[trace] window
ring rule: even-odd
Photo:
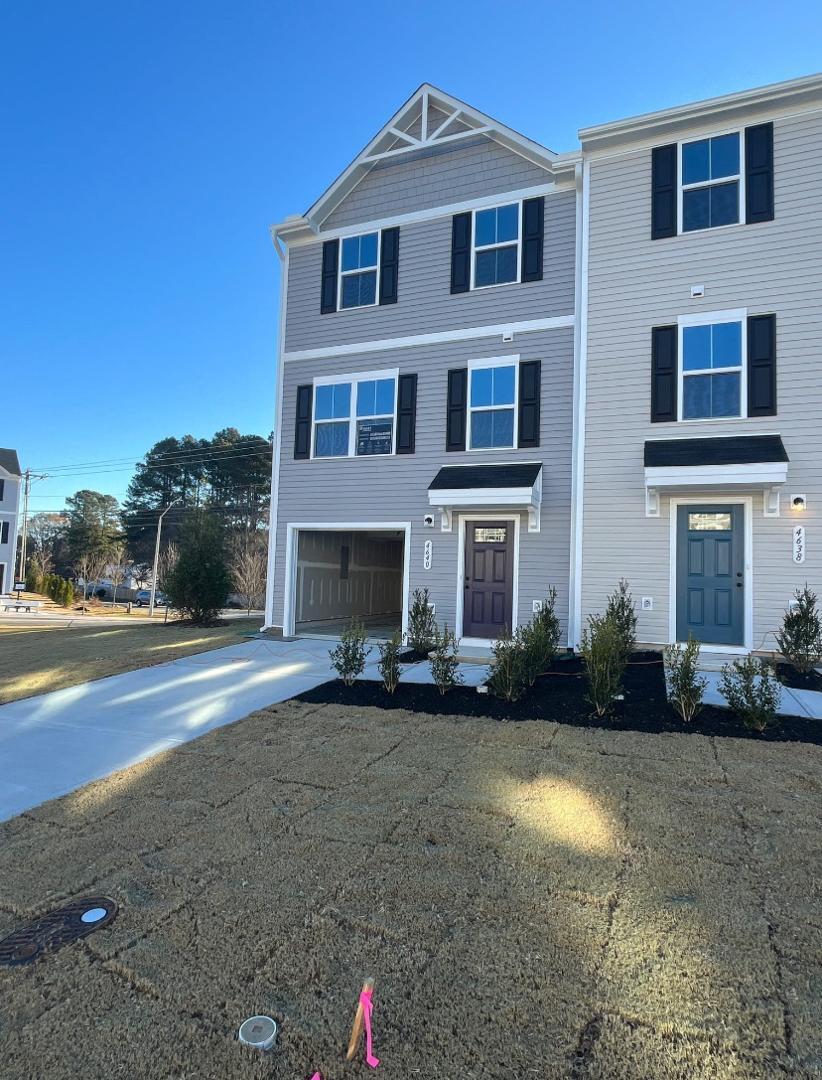
[[[314,380],[313,432],[313,457],[370,456],[392,454],[394,449],[397,371],[387,371],[340,377],[340,380]]]
[[[470,368],[469,417],[469,449],[510,448],[515,446],[516,435],[515,426],[517,383],[517,362],[513,357],[510,362],[484,361]]]
[[[9,523],[7,520],[0,523],[0,543],[7,544],[9,539]]]
[[[481,288],[519,281],[520,203],[513,203],[494,208],[475,211],[473,237],[473,288]]]
[[[340,275],[340,308],[347,308],[376,305],[378,290],[378,262],[379,234],[375,232],[342,239],[341,246]]]
[[[4,479],[0,479],[0,502],[2,502],[4,497],[4,487],[5,483]]]
[[[740,167],[740,134],[737,132],[681,144],[680,166],[681,186],[681,232],[701,230],[739,223],[740,219],[740,193],[742,181]]]
[[[698,512],[688,514],[688,531],[731,531],[731,512]]]
[[[744,319],[699,324],[683,324],[681,343],[682,369],[681,420],[739,417],[743,415],[744,382],[742,376]]]
[[[474,527],[474,543],[506,543],[507,531],[505,527],[496,528],[484,527]]]

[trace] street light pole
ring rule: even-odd
[[[149,618],[153,617],[155,602],[155,597],[158,567],[162,523],[165,515],[180,499],[176,498],[163,510],[158,519],[158,523],[152,574],[152,582],[150,594],[149,614]]]

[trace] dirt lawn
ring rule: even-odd
[[[0,703],[7,702],[191,655],[241,642],[244,634],[256,632],[262,624],[259,617],[231,620],[217,627],[202,628],[169,624],[115,626],[105,625],[78,627],[29,626],[18,628],[3,626],[0,630]]]
[[[115,923],[29,967],[0,968],[0,1077],[20,1080],[78,1078],[307,1078],[318,1068],[325,1080],[373,1075],[361,1061],[346,1067],[341,1059],[361,981],[375,975],[375,1047],[383,1080],[526,1080],[731,1080],[818,1077],[822,1071],[822,866],[818,818],[822,799],[822,749],[815,746],[577,729],[538,722],[510,724],[291,702],[264,711],[0,825],[0,936],[69,897],[109,894],[122,905]],[[257,1012],[273,1015],[281,1025],[280,1050],[262,1057],[235,1041],[240,1021]]]

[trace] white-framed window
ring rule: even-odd
[[[390,455],[395,452],[398,369],[392,369],[348,375],[318,377],[314,379],[314,396],[312,416],[312,458]]]
[[[679,317],[679,419],[684,421],[741,418],[747,413],[747,382],[746,378],[747,324],[746,311],[729,311]]]
[[[375,305],[378,299],[379,271],[380,233],[375,232],[354,236],[343,237],[340,242],[340,262],[338,290],[340,309]]]
[[[735,131],[679,143],[679,217],[681,233],[716,228],[736,224],[741,221],[744,191],[744,179],[741,160],[743,142],[741,132]]]
[[[471,450],[514,448],[517,444],[518,366],[519,356],[510,356],[472,361],[469,365],[468,433],[467,448]]]
[[[514,202],[490,208],[473,210],[471,288],[477,289],[518,282],[520,275],[521,202]]]

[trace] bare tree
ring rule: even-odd
[[[149,565],[144,563],[134,562],[129,567],[128,571],[133,582],[135,582],[138,588],[145,588],[149,579]]]
[[[157,573],[159,586],[164,590],[167,577],[176,565],[179,557],[179,553],[178,546],[173,542],[169,542],[163,549],[160,554],[158,561],[158,569]]]
[[[128,568],[128,564],[126,560],[126,549],[123,543],[118,542],[113,545],[108,554],[108,562],[107,573],[112,585],[112,607],[116,606],[116,595],[117,589],[124,581]]]
[[[107,562],[107,557],[100,551],[88,551],[79,557],[75,565],[76,572],[83,581],[83,605],[84,611],[88,595],[88,586],[97,582],[104,572]]]
[[[63,525],[56,515],[40,513],[34,515],[29,519],[27,527],[27,535],[32,553],[32,562],[36,561],[37,570],[42,577],[53,571],[55,562],[55,549]]]
[[[229,565],[234,586],[244,600],[248,615],[255,605],[261,604],[265,593],[267,560],[266,533],[259,531],[245,531],[235,535],[229,545]]]

